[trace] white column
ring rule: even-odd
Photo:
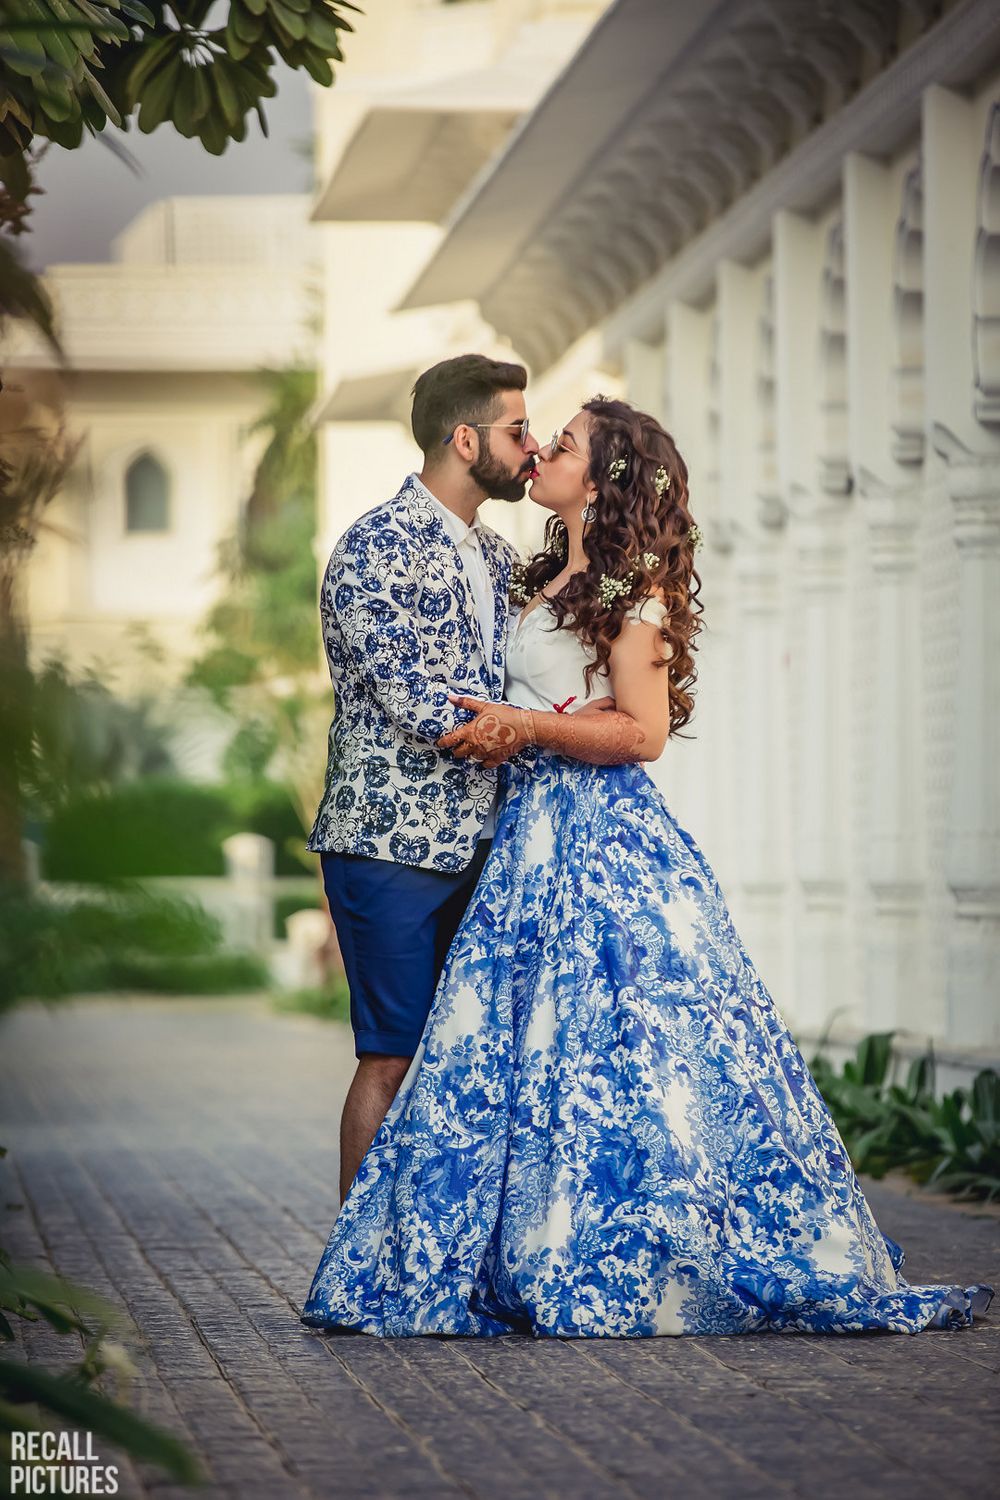
[[[931,442],[947,466],[945,483],[952,505],[959,569],[953,722],[954,736],[950,805],[945,850],[945,873],[954,903],[949,939],[945,1013],[948,1040],[958,1045],[985,1046],[1000,1043],[1000,433],[977,420],[974,410],[972,271],[985,116],[981,108],[936,85],[924,97],[925,246],[927,350],[927,395]]]
[[[735,823],[734,870],[738,880],[729,894],[734,916],[753,963],[787,1015],[793,1000],[785,971],[784,906],[787,888],[784,788],[787,783],[783,681],[784,677],[779,578],[781,536],[763,526],[754,484],[761,438],[757,386],[764,273],[724,260],[717,267],[718,347],[720,394],[720,508],[734,539],[732,589],[732,726],[726,744],[727,772],[734,791]]]
[[[662,344],[653,345],[637,339],[628,339],[624,348],[624,363],[627,398],[631,404],[653,416],[662,423],[664,419],[664,349]]]
[[[944,872],[956,901],[950,941],[945,1013],[948,1039],[959,1046],[995,1046],[1000,1043],[1000,602],[1000,457],[987,458],[950,449],[948,478],[960,564],[960,606],[955,693],[956,736]]]
[[[920,491],[904,484],[895,490],[880,487],[870,475],[862,479],[861,495],[873,585],[866,612],[858,622],[872,650],[870,731],[863,748],[869,757],[865,835],[865,865],[873,907],[865,945],[866,994],[863,1021],[866,1030],[902,1029],[924,1034],[933,1025],[934,1005],[926,987],[925,834],[922,805],[924,724],[919,680],[920,602],[917,569],[916,528]]]
[[[705,543],[695,556],[701,580],[706,625],[696,639],[696,705],[687,740],[671,740],[653,773],[679,822],[690,831],[723,881],[729,872],[729,837],[732,829],[731,794],[727,782],[726,748],[732,733],[733,703],[727,655],[727,558],[719,546],[718,513],[711,494],[710,475],[713,462],[708,425],[711,314],[675,301],[667,306],[664,384],[670,395],[667,425],[688,468],[691,511],[705,534]]]
[[[274,845],[268,838],[252,833],[239,833],[229,837],[222,844],[229,882],[226,918],[224,922],[227,945],[267,954],[273,941]]]
[[[923,807],[923,724],[919,687],[919,628],[916,535],[921,494],[919,469],[909,475],[893,456],[890,371],[893,359],[893,257],[904,172],[853,153],[844,162],[844,222],[847,301],[848,425],[851,468],[858,477],[861,515],[865,526],[862,557],[852,576],[852,631],[861,635],[850,644],[868,659],[868,679],[851,705],[862,731],[855,744],[858,783],[863,790],[861,876],[867,883],[866,899],[858,903],[864,987],[862,1023],[865,1030],[921,1029],[929,1017],[924,948],[926,934]]]
[[[791,539],[795,585],[788,642],[792,668],[793,844],[799,895],[795,937],[796,996],[792,1008],[798,1033],[815,1038],[836,1010],[842,1021],[855,1021],[853,979],[847,961],[846,873],[847,869],[846,661],[843,650],[844,499],[821,495],[817,482],[820,447],[820,388],[818,360],[825,233],[822,227],[784,210],[774,217],[775,350],[778,472],[792,512]]]

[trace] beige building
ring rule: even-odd
[[[117,239],[111,263],[56,265],[44,278],[55,304],[69,367],[59,379],[67,432],[83,441],[66,490],[53,503],[29,574],[29,606],[35,655],[57,654],[80,668],[103,660],[128,674],[145,670],[127,644],[137,628],[156,642],[176,669],[197,649],[196,631],[217,591],[218,546],[235,528],[248,493],[259,445],[249,432],[264,397],[255,374],[261,367],[311,363],[315,357],[316,263],[306,195],[282,197],[178,198],[158,202],[142,212]],[[4,359],[11,381],[54,381],[52,353],[25,329],[15,330]]]

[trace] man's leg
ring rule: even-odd
[[[340,1199],[344,1201],[363,1158],[375,1136],[396,1094],[409,1066],[411,1058],[367,1053],[361,1056],[345,1102],[340,1129]]]
[[[358,855],[322,855],[324,880],[351,993],[351,1018],[358,1064],[340,1120],[340,1203],[344,1198],[398,1091],[419,1042],[447,952],[489,852],[489,840],[482,840],[466,870],[451,875]]]
[[[482,845],[467,871],[447,874],[355,855],[323,854],[324,881],[350,988],[352,1025],[359,1064],[347,1096],[341,1126],[341,1195],[343,1199],[404,1077],[418,1045],[448,947],[474,887],[488,848]]]

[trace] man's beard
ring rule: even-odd
[[[532,461],[527,460],[517,474],[512,476],[509,472],[488,450],[478,461],[470,466],[469,474],[489,498],[512,502],[516,502],[524,497],[526,485],[531,471],[534,466]]]

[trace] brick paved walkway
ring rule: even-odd
[[[203,1456],[212,1482],[201,1494],[244,1500],[377,1496],[411,1500],[671,1497],[677,1500],[764,1500],[789,1495],[853,1500],[995,1495],[1000,1443],[1000,1316],[958,1333],[824,1337],[794,1335],[625,1342],[376,1340],[316,1334],[300,1327],[296,1316],[335,1215],[335,1127],[353,1060],[348,1032],[307,1019],[278,1016],[262,1001],[93,1001],[51,1012],[37,1006],[0,1018],[4,1089],[0,1141],[9,1147],[1,1201],[25,1204],[4,1214],[3,1237],[17,1252],[92,1286],[127,1306],[145,1333],[139,1405],[188,1439]],[[923,1202],[896,1189],[865,1183],[881,1226],[905,1246],[910,1280],[1000,1283],[1000,1214]],[[123,1494],[173,1500],[183,1491],[125,1465]],[[66,1345],[43,1329],[26,1335],[30,1357],[64,1362]]]

